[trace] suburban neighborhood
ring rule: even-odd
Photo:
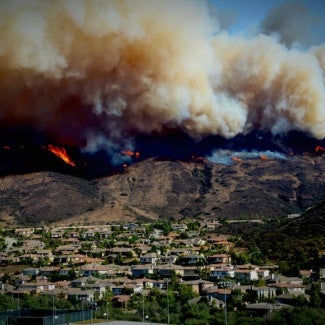
[[[315,303],[315,293],[314,282],[320,284],[317,294],[319,298],[318,306],[324,303],[325,291],[325,266],[316,272],[312,270],[299,270],[299,276],[286,276],[280,273],[278,264],[260,265],[249,263],[238,264],[238,252],[240,248],[236,247],[234,238],[218,233],[219,222],[201,222],[182,223],[158,222],[152,224],[142,224],[130,223],[93,226],[63,227],[19,228],[11,230],[3,230],[1,234],[2,249],[0,255],[1,271],[1,295],[13,298],[19,310],[19,301],[24,297],[51,295],[53,300],[66,300],[77,306],[92,311],[92,317],[104,319],[113,316],[113,309],[120,310],[125,314],[130,313],[137,314],[140,321],[143,317],[145,309],[149,308],[150,294],[168,294],[169,287],[176,280],[179,286],[190,288],[192,303],[204,300],[222,313],[230,306],[233,311],[243,310],[252,316],[268,315],[276,310]],[[320,258],[325,260],[325,252]],[[156,315],[151,315],[154,321]],[[166,322],[166,317],[160,319]]]

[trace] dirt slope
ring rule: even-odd
[[[154,220],[158,218],[170,218],[181,219],[185,217],[224,218],[237,219],[263,217],[277,217],[294,213],[301,213],[325,199],[325,155],[316,157],[293,157],[287,160],[248,160],[229,166],[204,162],[186,162],[149,159],[130,166],[124,172],[92,181],[51,172],[42,172],[23,175],[1,177],[0,190],[1,221],[3,225],[52,223],[59,224],[73,224],[106,223],[112,221],[137,221]]]

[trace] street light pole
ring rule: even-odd
[[[84,325],[84,311],[83,300],[81,300],[81,304],[82,314],[82,324]]]
[[[20,317],[20,299],[19,292],[20,288],[18,288],[18,314]]]
[[[54,302],[54,294],[52,291],[52,324],[54,325],[55,323],[55,314],[54,307],[55,309]]]
[[[228,324],[227,319],[227,303],[226,290],[227,286],[226,285],[224,290],[225,305],[224,309],[225,317],[225,325],[226,325]]]
[[[107,325],[108,323],[108,296],[105,297],[107,297],[106,308],[106,315]]]
[[[145,311],[144,304],[145,306],[144,301],[144,293],[142,289],[142,312],[143,324],[145,320]]]
[[[169,325],[170,323],[170,318],[169,305],[169,301],[168,286],[168,280],[169,280],[167,277],[167,289],[166,287],[167,291],[166,289],[167,299],[167,324]]]

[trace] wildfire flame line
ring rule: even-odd
[[[130,150],[126,150],[122,151],[122,154],[126,156],[133,157],[138,159],[140,156],[140,152],[136,151],[137,152],[134,152]]]
[[[61,159],[67,164],[72,166],[74,167],[76,166],[75,162],[71,159],[67,153],[65,148],[61,148],[51,144],[50,143],[47,147],[48,150]]]

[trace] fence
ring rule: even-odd
[[[92,319],[92,310],[77,310],[73,311],[69,310],[55,310],[55,314],[53,314],[53,310],[41,310],[24,309],[20,310],[9,310],[4,312],[0,312],[0,325],[56,325],[67,324],[75,322],[81,322],[83,323]]]

